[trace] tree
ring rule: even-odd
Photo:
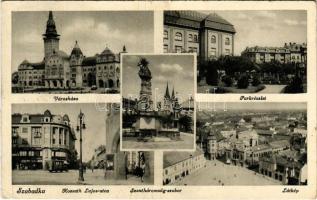
[[[12,82],[13,84],[17,84],[19,79],[19,77],[18,72],[14,72],[12,75]]]
[[[253,87],[254,86],[259,86],[257,85],[261,84],[261,82],[257,76],[254,76],[252,82]]]
[[[218,72],[219,65],[218,61],[214,60],[210,60],[212,61],[209,61],[203,64],[205,69],[206,69],[206,82],[208,85],[212,85],[217,86],[218,84],[219,79]]]
[[[223,77],[222,80],[225,84],[228,88],[229,87],[232,86],[233,82],[232,78],[231,77],[226,75],[226,76]]]
[[[191,126],[192,124],[192,118],[190,116],[186,115],[182,116],[179,118],[179,123],[185,132],[191,132],[192,130]]]
[[[238,81],[237,83],[237,87],[240,89],[244,89],[248,87],[249,85],[249,81],[248,76],[244,75],[242,76],[241,77]]]

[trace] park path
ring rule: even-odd
[[[265,89],[262,90],[257,93],[281,93],[284,89],[286,86],[287,85],[265,85]]]

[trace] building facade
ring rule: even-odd
[[[197,53],[198,61],[205,61],[217,58],[222,55],[234,55],[234,38],[235,30],[233,25],[218,15],[214,13],[208,15],[194,11],[164,11],[164,36],[163,40],[164,48],[164,53],[170,53],[193,52]]]
[[[120,86],[120,79],[119,81],[120,73],[120,54],[126,52],[126,47],[123,46],[122,52],[115,54],[107,47],[100,53],[90,57],[86,57],[81,50],[77,41],[75,43],[70,55],[64,52],[59,49],[60,36],[57,32],[52,12],[50,11],[46,26],[46,30],[43,35],[44,45],[44,57],[42,61],[37,63],[32,63],[26,60],[21,63],[18,68],[18,74],[19,78],[18,85],[21,88],[31,90],[40,88],[53,89],[69,89],[95,86],[99,88],[106,88],[110,90],[119,90]]]
[[[261,47],[257,46],[253,47],[248,47],[240,54],[243,56],[247,57],[253,62],[258,64],[271,62],[275,61],[281,63],[306,63],[307,61],[307,44],[305,43],[302,44],[290,43],[289,44],[285,43],[283,47]]]
[[[186,176],[206,166],[206,162],[203,151],[199,150],[201,149],[196,149],[196,151],[194,152],[165,152],[163,158],[163,185],[172,184]]]
[[[60,116],[62,115],[53,115],[48,109],[42,114],[12,114],[12,169],[41,169],[48,170],[51,161],[60,161],[66,163],[70,166],[76,162],[77,158],[77,153],[75,149],[75,145],[76,135],[70,124],[68,115]]]

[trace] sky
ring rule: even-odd
[[[60,49],[69,55],[77,40],[82,51],[85,56],[92,56],[103,51],[108,46],[115,54],[121,51],[124,44],[129,53],[152,53],[154,48],[153,46],[154,36],[154,20],[153,13],[148,11],[71,11],[59,11],[53,13],[54,18],[58,34],[60,34]],[[48,11],[44,12],[25,11],[23,12],[13,12],[12,19],[12,67],[13,71],[17,70],[19,64],[26,58],[29,62],[39,62],[43,59],[44,53],[44,45],[42,35],[46,29],[46,24],[48,17]]]
[[[98,108],[105,106],[101,104],[96,105],[93,103],[75,103],[77,104],[69,103],[59,103],[43,104],[40,103],[36,104],[14,104],[12,107],[12,113],[43,114],[45,110],[49,109],[53,115],[62,115],[67,114],[69,117],[71,125],[75,130],[77,139],[75,143],[76,150],[79,154],[79,142],[80,134],[76,130],[78,114],[79,114],[81,109],[85,116],[84,121],[86,124],[86,129],[82,131],[83,145],[83,160],[84,162],[88,161],[93,157],[94,151],[98,146],[106,144],[106,126],[105,122],[106,118],[106,111]]]
[[[139,97],[141,80],[138,75],[139,68],[137,65],[141,57],[146,58],[149,62],[149,68],[151,72],[152,76],[152,100],[155,101],[155,88],[157,88],[157,100],[161,102],[165,93],[167,82],[169,86],[170,95],[174,86],[176,95],[179,99],[180,104],[194,94],[194,56],[190,55],[183,55],[181,54],[176,56],[174,55],[146,55],[142,56],[136,55],[127,55],[123,56],[122,73],[122,93],[123,97],[128,98],[131,96],[134,99]]]
[[[284,43],[294,42],[298,43],[302,43],[307,42],[307,15],[306,11],[300,10],[290,10],[286,11],[278,10],[262,10],[257,11],[214,11],[219,15],[234,25],[236,32],[234,39],[234,55],[240,55],[243,50],[248,46],[256,46],[279,47],[284,46]],[[212,12],[210,11],[202,11],[207,14]]]
[[[217,110],[222,110],[226,109],[227,111],[234,110],[242,110],[255,111],[264,110],[262,111],[269,110],[298,110],[306,110],[308,105],[304,102],[289,103],[287,102],[276,102],[256,103],[252,102],[240,103],[241,102],[237,103],[227,102],[229,103],[223,102],[214,102],[216,103],[210,102],[209,103],[203,102],[197,102],[197,107],[199,107],[203,110],[209,109],[212,110],[215,108]]]

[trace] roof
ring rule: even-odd
[[[189,158],[198,156],[204,154],[202,150],[198,148],[197,148],[195,152],[174,152],[176,151],[170,152],[165,152],[163,158],[163,168],[167,168],[168,167],[176,164],[182,161],[189,159]]]
[[[276,140],[278,141],[273,141],[268,144],[274,148],[278,148],[283,147],[290,146],[290,141],[288,140]]]
[[[165,11],[164,14],[164,24],[173,25],[184,26],[186,27],[198,29],[203,28],[208,28],[225,31],[227,32],[234,33],[236,32],[233,25],[229,22],[221,17],[215,13],[207,14],[209,15],[200,12],[194,11]]]
[[[82,66],[92,66],[96,65],[96,56],[91,56],[93,57],[85,57],[82,62]]]
[[[102,55],[114,55],[114,53],[107,47],[106,47],[101,54]]]
[[[77,41],[76,40],[74,48],[72,50],[71,55],[75,55],[77,57],[81,56],[79,55],[83,55],[83,54],[79,46]]]
[[[23,65],[27,65],[27,67],[32,67],[32,69],[34,69],[38,70],[43,69],[44,71],[45,67],[45,63],[44,61],[33,63],[31,63],[26,60],[25,60],[20,64],[19,68],[19,70],[23,70],[22,69],[20,66]]]

